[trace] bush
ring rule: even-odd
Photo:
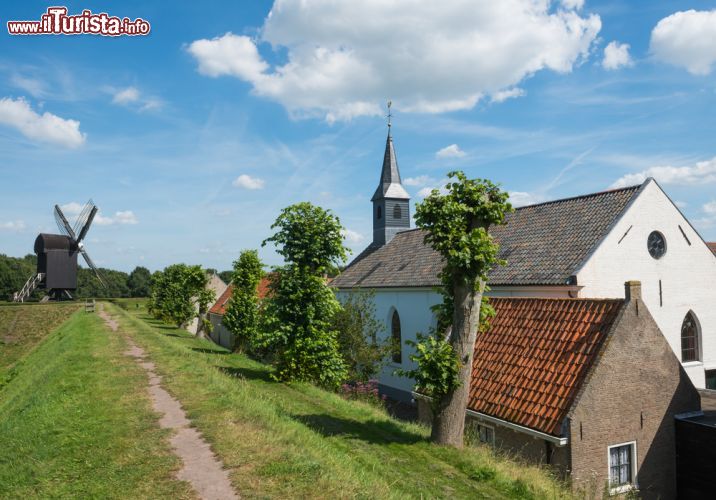
[[[341,385],[339,393],[346,399],[366,402],[375,406],[384,407],[387,397],[379,394],[378,385],[378,380],[372,379],[365,382],[358,381]]]

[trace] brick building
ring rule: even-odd
[[[478,336],[474,351],[473,374],[466,418],[479,440],[517,454],[532,463],[549,464],[571,480],[574,489],[582,494],[600,496],[605,489],[612,494],[638,489],[642,498],[676,498],[675,416],[700,411],[699,395],[644,303],[639,282],[627,282],[625,299],[498,298],[490,300],[497,313],[488,331]],[[422,420],[430,420],[429,404],[423,396],[416,394]]]

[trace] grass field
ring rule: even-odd
[[[0,392],[0,498],[193,498],[189,485],[172,478],[180,464],[169,448],[166,431],[159,429],[146,392],[146,373],[122,353],[126,347],[120,337],[110,333],[98,317],[79,311],[23,358],[15,368],[15,376]],[[33,313],[48,312],[41,330],[47,331],[50,325],[60,321],[58,309],[46,309],[42,306],[29,306]],[[43,320],[35,318],[34,325]]]
[[[0,308],[0,388],[9,380],[12,369],[21,357],[30,351],[52,331],[69,318],[71,314],[79,309],[80,305],[76,303],[54,303],[50,304],[3,304]]]
[[[194,338],[185,331],[161,324],[146,316],[146,311],[133,305],[124,310],[114,307],[122,328],[144,347],[163,376],[166,388],[178,398],[193,421],[231,472],[232,482],[244,498],[561,498],[568,495],[544,470],[517,464],[495,455],[486,447],[470,448],[462,451],[432,445],[427,440],[428,428],[395,420],[382,411],[365,404],[346,401],[336,395],[305,384],[283,384],[270,381],[269,368],[242,355],[230,353],[209,342]]]

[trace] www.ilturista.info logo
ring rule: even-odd
[[[72,35],[85,34],[107,36],[123,36],[149,35],[151,27],[149,22],[140,18],[133,20],[111,16],[106,13],[95,14],[88,10],[83,10],[81,14],[75,15],[67,15],[68,9],[64,7],[49,7],[41,17],[39,21],[7,21],[8,34],[15,35]]]

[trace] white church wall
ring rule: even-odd
[[[716,369],[716,259],[698,235],[655,182],[650,182],[583,267],[577,274],[577,283],[582,286],[579,297],[598,298],[624,297],[624,281],[641,280],[643,300],[679,359],[681,359],[681,326],[684,318],[691,309],[696,316],[701,328],[701,361],[684,364],[684,368],[697,388],[705,386],[704,370]],[[647,238],[652,231],[660,231],[666,239],[666,253],[658,260],[651,257],[647,248]]]
[[[441,299],[440,295],[431,289],[380,289],[375,291],[375,317],[384,325],[379,335],[382,340],[390,337],[390,320],[393,309],[397,310],[401,320],[402,352],[402,364],[397,364],[390,360],[379,377],[380,384],[393,390],[388,392],[391,397],[408,398],[414,386],[414,382],[410,379],[392,374],[397,369],[412,369],[416,366],[409,358],[414,349],[404,343],[408,340],[416,341],[418,333],[428,333],[431,327],[435,326],[435,316],[431,309],[433,305],[440,303]],[[340,300],[348,291],[340,291],[336,294]]]

